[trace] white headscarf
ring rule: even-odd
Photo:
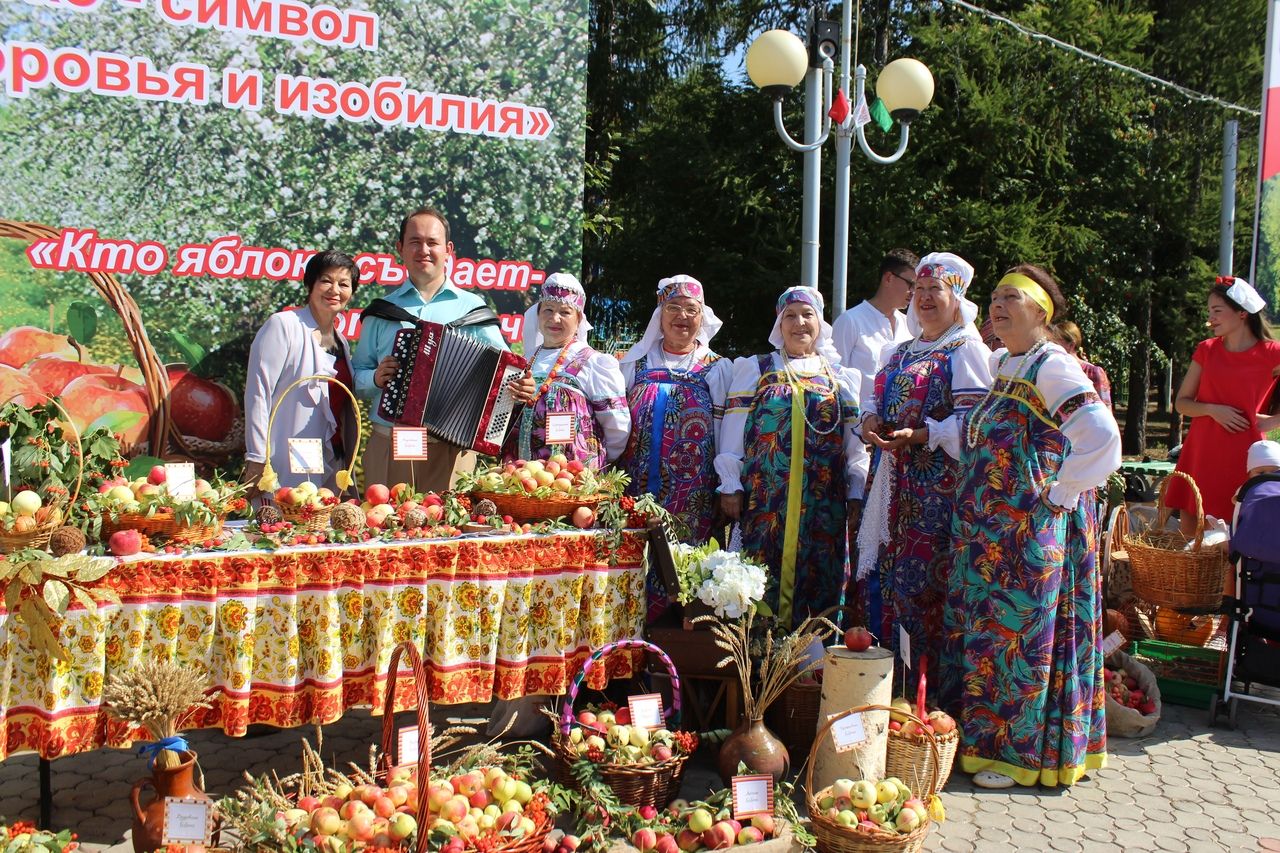
[[[1230,276],[1217,277],[1217,283],[1228,285],[1226,295],[1249,314],[1256,314],[1265,308],[1265,301],[1249,282],[1241,278]]]
[[[1280,443],[1268,440],[1261,440],[1252,444],[1248,450],[1246,467],[1246,471],[1265,466],[1280,466]]]
[[[576,340],[585,344],[589,330],[593,327],[587,321],[584,314],[586,296],[581,284],[572,274],[560,272],[547,277],[541,288],[539,301],[535,303],[525,312],[522,333],[523,348],[526,359],[531,359],[535,350],[541,346],[543,341],[538,322],[538,309],[544,303],[566,304],[577,309],[579,319],[576,335]]]
[[[704,346],[709,346],[709,342],[722,327],[722,322],[705,302],[704,289],[700,282],[690,276],[682,274],[660,280],[657,291],[657,304],[642,338],[620,359],[621,363],[635,362],[659,346],[662,339],[661,314],[664,304],[673,298],[684,297],[695,299],[702,307],[702,323],[697,336],[697,341]]]
[[[818,354],[823,355],[832,366],[841,366],[841,359],[833,343],[831,326],[824,318],[824,301],[820,292],[815,288],[803,286],[795,286],[787,289],[779,298],[776,305],[776,319],[769,337],[770,344],[781,351],[785,345],[781,327],[782,313],[788,304],[802,302],[811,305],[816,311],[820,321],[820,331],[814,348]]]
[[[939,252],[929,254],[922,258],[916,268],[917,281],[922,277],[928,277],[940,280],[949,285],[957,297],[960,305],[960,316],[962,324],[972,326],[979,312],[977,305],[965,296],[974,274],[974,267],[958,255],[948,252]],[[907,312],[906,320],[909,331],[917,338],[922,332],[922,327],[915,312],[915,303],[913,298]],[[975,326],[972,331],[974,336],[978,335]]]

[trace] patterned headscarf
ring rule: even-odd
[[[705,302],[703,284],[690,276],[681,274],[660,280],[657,289],[657,305],[640,341],[619,359],[620,363],[636,362],[659,346],[662,339],[661,322],[662,305],[675,298],[686,297],[698,302],[702,309],[702,324],[697,335],[697,341],[706,347],[724,324]]]
[[[937,279],[950,287],[959,300],[961,322],[966,325],[973,325],[978,315],[978,306],[970,300],[965,295],[974,275],[974,267],[956,254],[948,252],[937,252],[926,255],[918,264],[916,270],[917,281],[926,277]],[[923,330],[915,312],[914,298],[908,308],[906,317],[908,328],[914,336],[919,336]],[[972,333],[977,336],[976,327]]]
[[[781,320],[783,312],[788,305],[796,303],[810,304],[815,310],[820,321],[820,329],[814,350],[819,354],[825,356],[830,364],[837,366],[841,364],[840,356],[834,346],[832,338],[832,327],[824,318],[825,303],[821,293],[815,288],[804,286],[790,287],[782,293],[776,303],[776,315],[775,323],[769,337],[770,344],[780,351],[785,344],[781,329]]]
[[[531,357],[534,350],[542,345],[542,337],[538,323],[538,309],[544,303],[569,305],[577,310],[579,321],[576,334],[576,340],[585,343],[591,326],[587,321],[584,314],[586,298],[584,289],[576,277],[568,273],[560,272],[547,277],[540,290],[539,301],[525,311],[522,338],[526,358]]]

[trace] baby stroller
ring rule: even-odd
[[[1279,706],[1280,700],[1251,694],[1253,684],[1280,687],[1280,472],[1253,477],[1242,486],[1231,542],[1231,558],[1236,571],[1236,596],[1223,603],[1231,622],[1226,677],[1221,697],[1215,695],[1210,707],[1210,724],[1216,722],[1219,711],[1226,710],[1228,725],[1234,728],[1240,699]],[[1233,690],[1233,682],[1242,682],[1242,690]]]

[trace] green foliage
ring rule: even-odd
[[[67,327],[70,334],[81,344],[90,344],[97,332],[97,313],[93,306],[86,302],[76,300],[69,305],[67,311]]]
[[[80,440],[82,451],[76,447],[74,433],[62,425],[61,414],[51,402],[28,408],[11,401],[0,408],[0,440],[7,437],[11,444],[11,494],[27,487],[36,490],[46,503],[63,504],[68,500],[83,467],[82,493],[96,492],[98,484],[124,464],[120,456],[120,443],[110,429],[96,427],[86,431]]]

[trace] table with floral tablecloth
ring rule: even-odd
[[[429,673],[431,701],[448,704],[563,692],[591,649],[641,634],[644,615],[644,533],[628,532],[618,541],[600,532],[494,536],[399,544],[244,552],[126,560],[101,581],[119,593],[121,605],[104,605],[96,614],[74,606],[59,632],[72,660],[66,664],[33,651],[24,625],[0,609],[0,757],[31,750],[48,759],[105,746],[129,746],[134,733],[109,719],[99,700],[108,675],[146,659],[169,659],[196,667],[209,674],[211,708],[195,712],[187,728],[216,727],[238,737],[254,722],[284,727],[332,722],[353,706],[372,706],[380,713],[391,651],[400,641],[411,640],[421,649]],[[592,671],[594,687],[613,677],[630,677],[643,663],[633,652],[620,652]],[[416,702],[407,668],[397,676],[397,708],[412,708]]]

